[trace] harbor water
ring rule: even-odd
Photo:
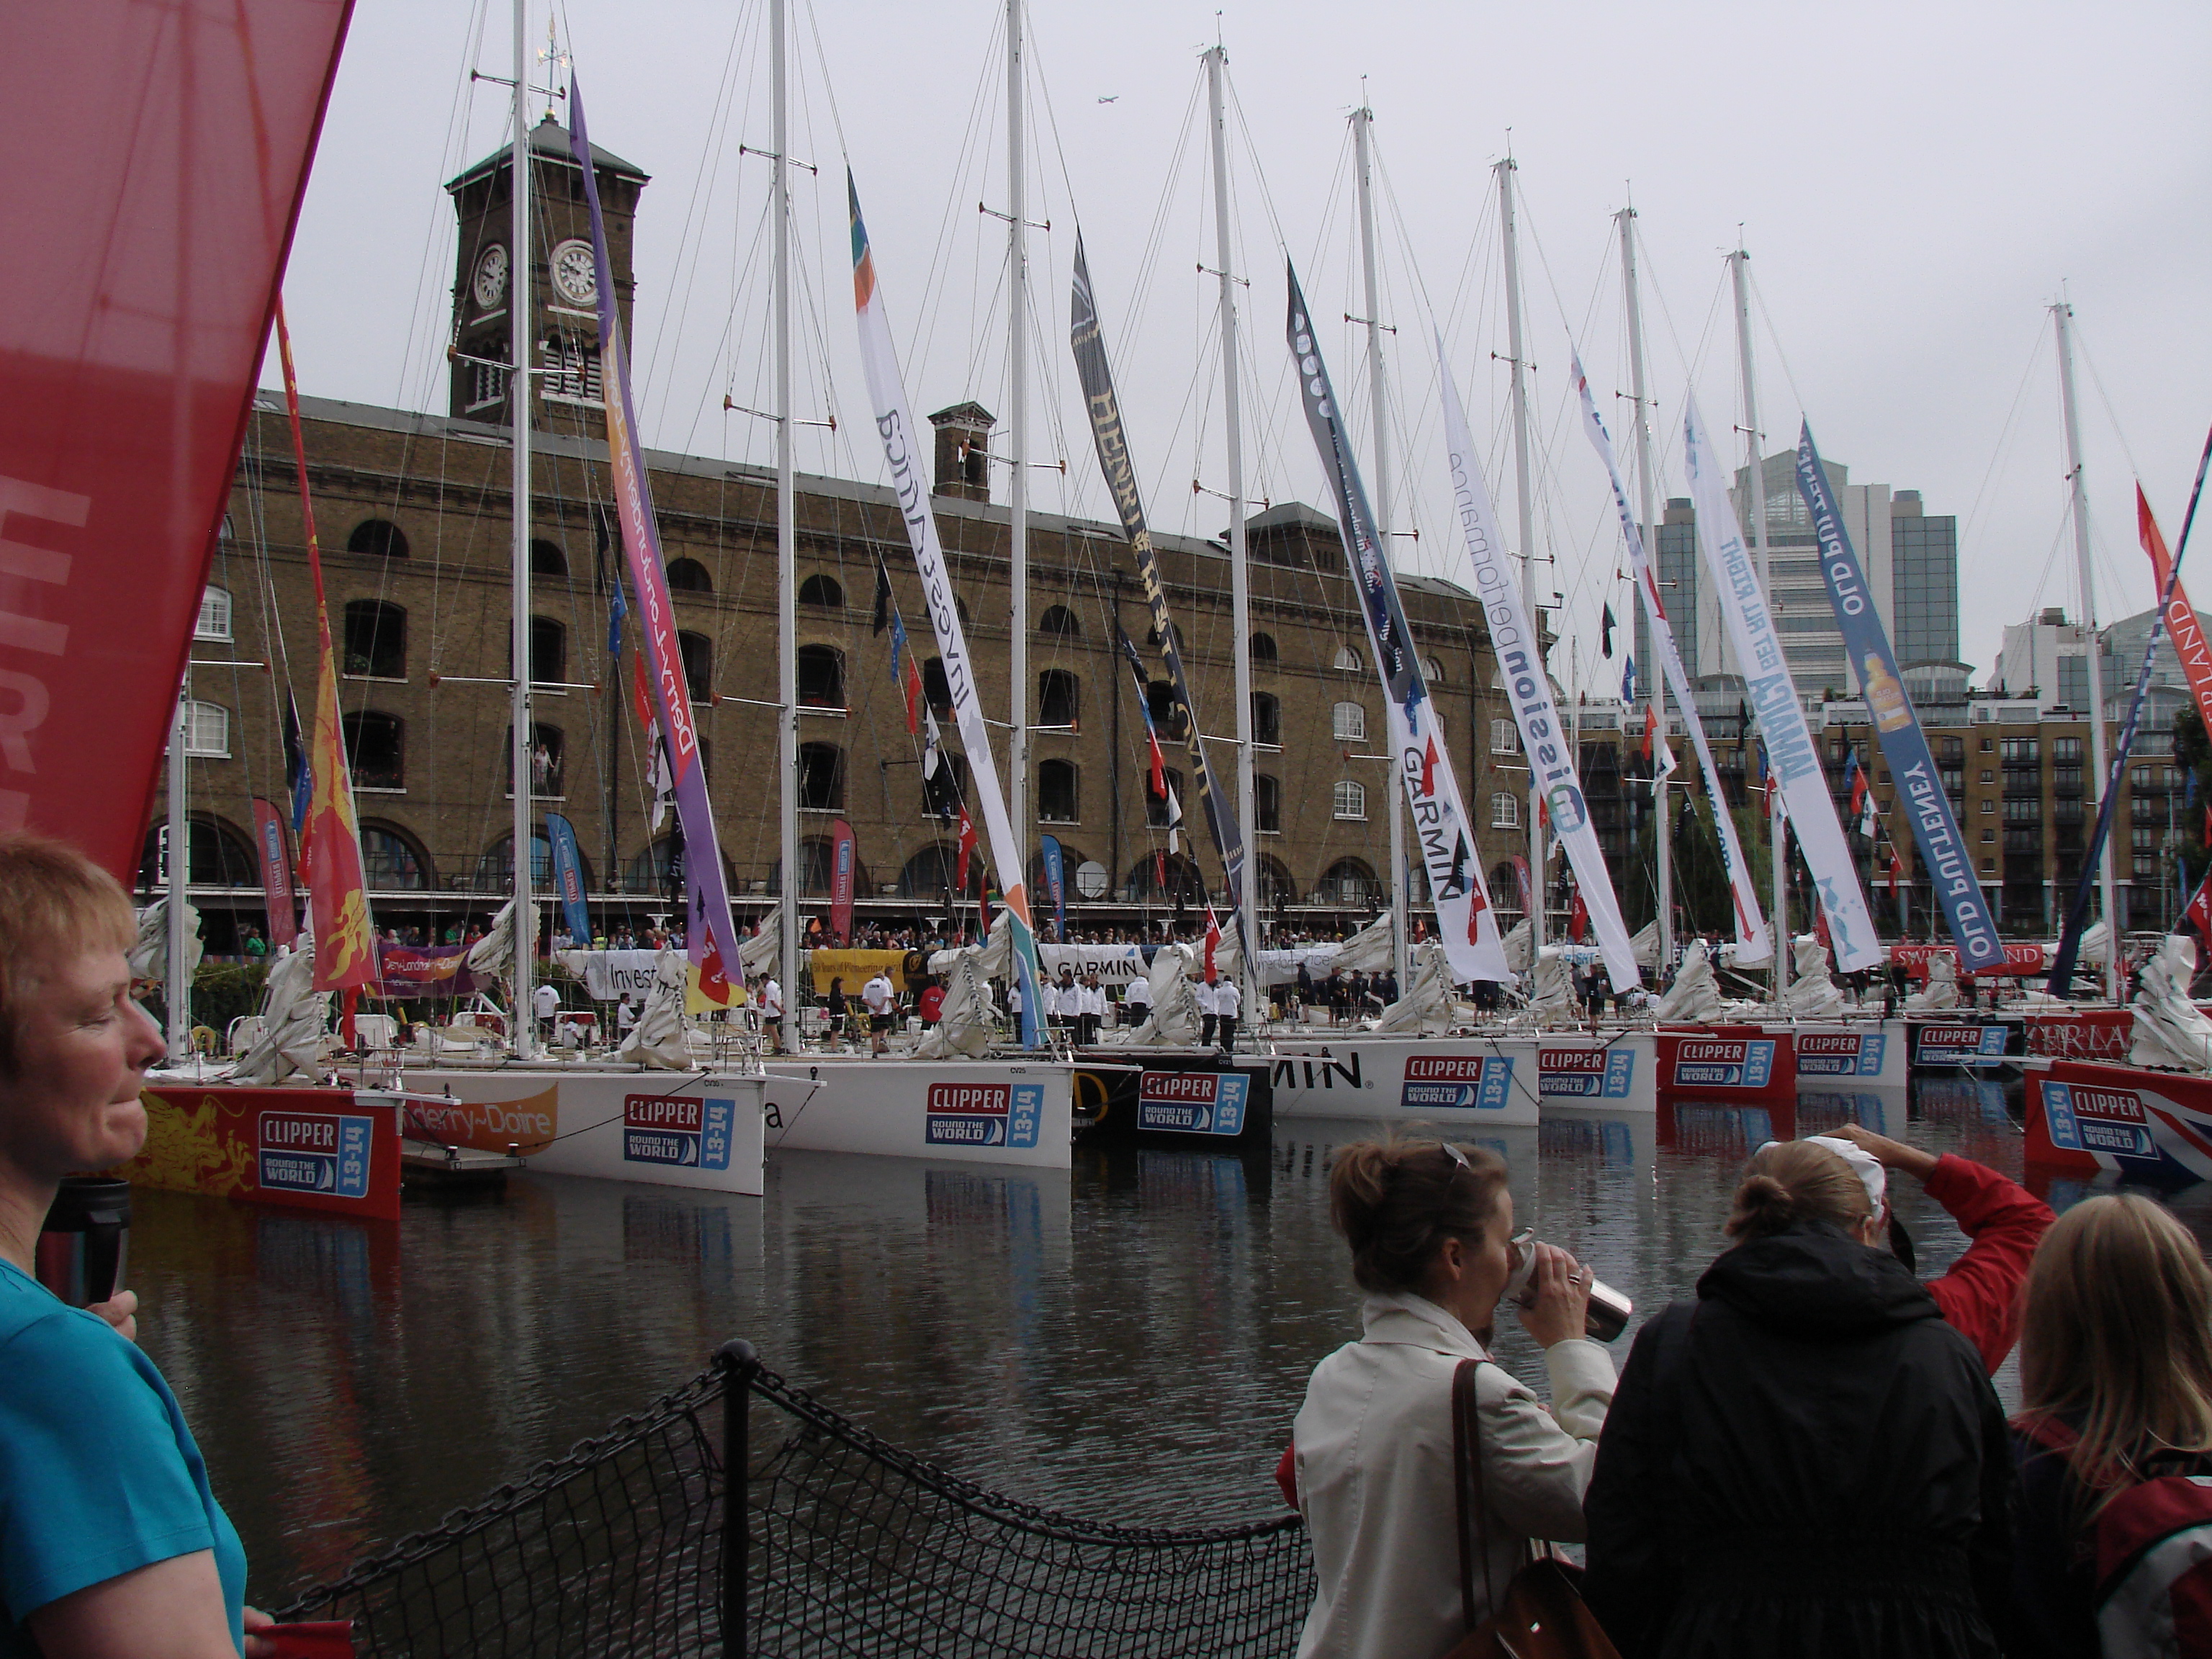
[[[137,1194],[131,1257],[144,1344],[173,1385],[252,1561],[251,1595],[268,1605],[528,1470],[687,1378],[731,1335],[751,1339],[769,1367],[893,1442],[1019,1498],[1116,1522],[1194,1525],[1279,1513],[1272,1474],[1314,1362],[1358,1332],[1358,1297],[1326,1213],[1327,1155],[1364,1127],[1304,1120],[1279,1123],[1272,1154],[1240,1160],[1177,1152],[1078,1152],[1070,1174],[798,1152],[772,1157],[762,1200],[525,1173],[498,1195],[410,1200],[396,1228],[152,1191]],[[1686,1294],[1723,1243],[1720,1228],[1743,1157],[1764,1139],[1857,1121],[2021,1176],[2020,1085],[1965,1079],[1916,1079],[1910,1094],[1802,1095],[1795,1114],[1680,1104],[1636,1115],[1560,1111],[1529,1129],[1455,1128],[1508,1158],[1517,1214],[1650,1311]],[[1925,1274],[1942,1270],[1966,1241],[1907,1181],[1895,1189]],[[1509,1316],[1498,1332],[1502,1361],[1540,1384],[1540,1357]],[[2169,1200],[2201,1238],[2212,1235],[2212,1200],[2199,1188]],[[2084,1188],[2029,1180],[2060,1208]]]

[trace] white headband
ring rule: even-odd
[[[1840,1157],[1857,1176],[1866,1190],[1875,1215],[1882,1215],[1886,1205],[1887,1170],[1878,1159],[1852,1141],[1836,1136],[1816,1135],[1804,1138],[1809,1143],[1821,1146]],[[1769,1140],[1756,1150],[1760,1152],[1782,1143]]]

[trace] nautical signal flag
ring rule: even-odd
[[[1617,624],[1608,602],[1603,605],[1601,623],[1602,655],[1608,659],[1613,656],[1613,631]]]
[[[1635,699],[1637,679],[1637,671],[1635,659],[1632,653],[1625,654],[1621,692],[1621,698],[1624,703],[1632,703]]]
[[[966,807],[963,803],[959,811],[956,879],[955,886],[963,896],[969,887],[970,860],[977,844],[977,836]]]
[[[2185,914],[2186,921],[2196,931],[2202,944],[2208,949],[2212,949],[2212,871],[2208,871],[2205,881],[2201,884],[2187,906]],[[2200,950],[2200,962],[2204,954]]]
[[[1662,732],[1655,705],[1647,704],[1644,732],[1641,751],[1644,758],[1652,764],[1652,775],[1656,781],[1669,776],[1678,765],[1677,758]]]
[[[1205,982],[1211,984],[1216,982],[1218,976],[1216,954],[1221,940],[1221,931],[1209,897],[1206,903],[1206,924],[1204,938],[1203,967]]]
[[[1578,887],[1575,893],[1569,921],[1569,932],[1571,941],[1577,944],[1582,943],[1587,934],[1589,925],[1589,913],[1583,895]]]
[[[1865,772],[1859,763],[1855,750],[1850,751],[1847,766],[1847,781],[1850,790],[1846,820],[1856,820],[1856,827],[1870,840],[1876,835],[1876,823],[1870,787]]]
[[[1165,778],[1164,757],[1151,709],[1148,684],[1143,665],[1133,641],[1124,635],[1121,642],[1137,684],[1139,708],[1146,736],[1150,770],[1149,792],[1155,799],[1170,797]],[[1170,817],[1177,816],[1171,810]]]

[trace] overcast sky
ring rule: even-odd
[[[1395,524],[1404,565],[1453,574],[1430,327],[1442,326],[1510,536],[1515,525],[1493,162],[1510,146],[1519,163],[1540,545],[1579,644],[1554,672],[1597,679],[1594,620],[1620,558],[1604,478],[1573,420],[1565,345],[1571,331],[1624,449],[1628,380],[1613,212],[1632,198],[1640,224],[1664,495],[1686,494],[1677,434],[1686,388],[1723,433],[1741,417],[1723,254],[1742,237],[1756,280],[1759,422],[1776,451],[1808,416],[1825,455],[1960,519],[1962,655],[1985,673],[2004,623],[2075,599],[2049,303],[2067,293],[2080,319],[2081,416],[2105,618],[2148,606],[2148,573],[2133,534],[2135,476],[2175,537],[2212,407],[2204,289],[2212,263],[2212,108],[2203,95],[2212,8],[2156,3],[1555,5],[1037,3],[1030,15],[1030,204],[1034,370],[1032,455],[1069,468],[1032,475],[1036,506],[1109,518],[1067,362],[1066,288],[1079,216],[1155,526],[1212,535],[1227,524],[1222,455],[1213,244],[1200,50],[1224,40],[1236,106],[1231,161],[1252,497],[1325,501],[1285,370],[1283,253],[1297,260],[1364,457],[1370,453],[1361,334],[1334,319],[1362,314],[1347,118],[1365,91],[1386,184],[1379,214]],[[793,3],[793,155],[820,167],[799,184],[800,416],[838,412],[838,432],[805,431],[802,468],[880,478],[854,344],[841,161],[854,168],[916,410],[973,398],[1006,411],[1005,227],[975,210],[1006,200],[1003,7],[968,0],[921,5]],[[656,446],[766,461],[769,427],[720,407],[768,400],[767,164],[738,149],[770,145],[766,5],[569,0],[558,27],[586,88],[593,138],[653,175],[639,216],[635,358],[641,422]],[[303,386],[312,394],[441,409],[454,232],[442,181],[503,142],[507,93],[468,74],[508,72],[508,7],[361,0],[323,135],[286,286]]]

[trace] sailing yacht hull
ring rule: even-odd
[[[1423,1037],[1356,1035],[1339,1038],[1277,1040],[1272,1074],[1276,1115],[1285,1117],[1534,1125],[1542,1112],[1568,1106],[1630,1112],[1656,1110],[1658,1067],[1654,1038],[1649,1031],[1611,1034],[1568,1033],[1504,1036]]]
[[[2026,1049],[2026,1031],[2021,1022],[1965,1014],[1907,1018],[1903,1021],[1907,1035],[1911,1067],[1915,1073],[1960,1069],[1986,1071],[2017,1066]]]
[[[2091,1176],[2105,1172],[2167,1184],[2212,1180],[2212,1079],[2113,1064],[2033,1059],[2026,1062],[2025,1158],[2029,1164],[2067,1173]]]
[[[1669,1096],[1703,1101],[1785,1104],[1794,1100],[1797,1082],[1796,1027],[1786,1024],[1743,1024],[1661,1026],[1656,1033],[1657,1086],[1662,1105]]]
[[[902,1057],[819,1055],[766,1061],[764,1132],[767,1150],[797,1149],[1060,1169],[1071,1168],[1073,1066],[1052,1060],[921,1061]]]
[[[1796,1028],[1796,1075],[1801,1084],[1839,1090],[1905,1087],[1909,1077],[1904,1031],[1889,1022],[1804,1024]]]

